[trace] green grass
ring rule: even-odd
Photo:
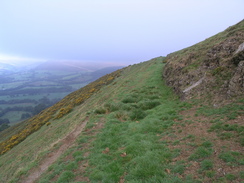
[[[170,175],[165,173],[164,168],[168,167],[171,160],[176,152],[171,152],[160,139],[160,135],[166,131],[175,123],[174,120],[179,118],[178,111],[180,110],[178,98],[173,95],[169,88],[166,87],[160,78],[162,64],[158,62],[153,62],[144,67],[140,65],[131,66],[134,70],[133,74],[127,76],[136,79],[134,80],[128,79],[124,86],[116,89],[120,90],[118,94],[113,90],[106,89],[106,95],[111,95],[111,92],[115,94],[116,101],[109,101],[99,104],[93,112],[89,112],[90,121],[85,129],[92,130],[97,122],[105,119],[106,122],[100,133],[96,135],[95,139],[91,144],[89,159],[89,166],[87,170],[87,174],[92,182],[119,182],[122,175],[126,181],[132,182],[136,180],[136,182],[149,182],[171,180]],[[82,151],[76,151],[72,153],[73,160],[69,162],[72,169],[76,163],[70,164],[77,161],[77,159],[82,161],[85,159]],[[80,147],[85,146],[89,137],[90,133],[83,133],[79,138],[77,142]],[[70,171],[67,167],[58,173],[60,180],[62,176],[61,172]],[[44,181],[48,179],[48,174],[42,177]],[[138,85],[134,85],[134,82],[141,83]],[[114,85],[115,87],[121,84],[117,81],[118,85]],[[151,92],[155,95],[152,98]],[[134,81],[139,79],[141,82]],[[129,89],[133,86],[133,90]]]
[[[225,162],[231,165],[244,165],[244,159],[241,154],[241,153],[233,151],[225,151],[221,153],[220,152],[219,158]]]
[[[103,106],[110,112],[106,115],[100,117],[104,118],[105,116],[107,122],[102,130],[97,136],[92,145],[94,147],[89,157],[89,161],[91,168],[88,170],[90,175],[89,177],[91,181],[98,182],[118,182],[121,176],[125,174],[124,178],[129,182],[134,180],[141,181],[146,181],[163,180],[167,177],[166,173],[161,168],[167,165],[172,157],[172,153],[163,143],[159,141],[160,137],[156,135],[165,132],[174,122],[173,120],[178,117],[177,112],[178,108],[177,104],[178,100],[171,99],[175,97],[174,96],[158,77],[160,74],[161,68],[156,69],[159,64],[152,64],[147,69],[147,73],[136,78],[137,79],[143,78],[143,89],[139,85],[131,91],[127,89],[124,95],[117,98],[117,102],[109,102]],[[135,81],[131,80],[126,82],[127,87],[133,86]],[[157,97],[153,96],[149,95],[149,93],[157,94]],[[110,152],[103,153],[107,148]],[[134,72],[138,75],[141,73],[139,72]],[[145,75],[151,73],[150,77]],[[119,120],[123,117],[124,121]]]
[[[212,150],[204,147],[198,147],[195,151],[189,158],[189,160],[200,160],[208,157],[211,156],[212,152]]]
[[[213,167],[213,161],[211,160],[206,159],[202,161],[201,164],[201,170],[203,171],[207,170],[211,170]]]
[[[74,177],[74,173],[71,171],[64,171],[60,176],[57,181],[57,183],[62,183],[67,182],[65,183],[71,182]]]
[[[172,165],[171,171],[176,174],[183,174],[185,170],[186,166],[184,161],[180,161],[176,162],[176,163],[173,167]]]

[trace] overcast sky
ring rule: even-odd
[[[96,62],[114,62],[118,63],[131,64],[145,61],[158,56],[165,56],[170,53],[184,48],[190,46],[224,30],[230,26],[236,24],[244,18],[244,0],[88,0],[0,0],[0,62],[27,61],[54,60],[74,60]]]

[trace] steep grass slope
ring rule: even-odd
[[[165,84],[161,76],[164,65],[161,57],[146,62],[128,67],[120,71],[120,75],[109,84],[102,87],[79,105],[74,105],[71,111],[59,118],[53,118],[49,119],[50,124],[41,126],[38,130],[26,137],[23,141],[0,156],[0,182],[38,182],[42,183],[53,182],[62,183],[71,182],[75,183],[82,182],[184,182],[239,182],[244,178],[243,165],[243,109],[244,100],[240,100],[236,103],[219,108],[206,107],[196,102],[181,102]],[[72,94],[72,96],[78,96],[87,92],[86,90],[80,93]],[[68,100],[71,105],[74,98],[68,96]],[[232,115],[228,115],[227,111],[231,111]],[[62,108],[69,104],[65,102]],[[56,111],[56,117],[60,111]]]

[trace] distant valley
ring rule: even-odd
[[[36,114],[57,102],[68,94],[82,87],[106,74],[121,68],[123,66],[111,66],[99,64],[86,64],[78,62],[66,62],[50,61],[48,62],[41,63],[34,65],[28,65],[24,67],[16,67],[10,64],[0,63],[0,131],[10,126],[26,119]]]

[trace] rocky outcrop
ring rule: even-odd
[[[165,59],[166,64],[163,71],[163,76],[165,79],[167,84],[173,88],[176,93],[180,95],[182,99],[199,98],[208,96],[215,101],[220,101],[230,99],[234,97],[244,96],[244,56],[244,20],[237,24],[214,36],[204,41],[185,49],[169,54]]]
[[[237,67],[233,77],[231,79],[228,86],[228,92],[227,92],[229,96],[233,97],[235,96],[244,95],[244,60],[239,62],[238,67]]]

